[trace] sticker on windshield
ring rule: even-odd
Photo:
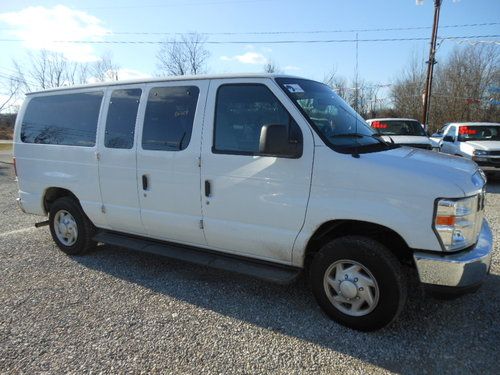
[[[299,84],[284,84],[288,91],[292,93],[304,93],[304,91],[300,86]]]

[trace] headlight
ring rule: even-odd
[[[480,156],[487,155],[488,153],[487,151],[483,150],[474,150],[473,154],[475,155],[473,156]]]
[[[434,223],[433,227],[445,251],[454,251],[463,249],[475,243],[482,225],[482,209],[484,206],[484,195],[483,194],[461,199],[440,199],[436,202]]]

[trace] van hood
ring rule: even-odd
[[[476,194],[483,186],[485,181],[481,176],[477,166],[474,162],[468,159],[421,149],[411,149],[403,147],[380,152],[361,154],[359,161],[365,164],[364,169],[371,170],[370,174],[376,174],[377,178],[367,180],[368,185],[373,184],[369,189],[379,190],[381,184],[383,189],[395,190],[401,193],[405,192],[410,195],[431,195],[435,197],[458,197]]]
[[[477,140],[479,141],[466,141],[465,143],[473,147],[477,150],[496,151],[500,151],[500,141],[483,141]]]
[[[424,136],[417,136],[397,135],[393,135],[389,136],[385,135],[381,137],[385,140],[385,141],[390,143],[391,139],[397,144],[421,144],[426,145],[430,144],[430,141],[428,137]]]

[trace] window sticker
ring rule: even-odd
[[[300,86],[299,84],[284,84],[288,91],[292,93],[304,93],[304,91]]]

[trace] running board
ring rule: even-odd
[[[93,237],[94,241],[138,251],[160,255],[170,258],[241,274],[280,284],[288,284],[294,281],[301,274],[301,269],[273,263],[235,256],[228,255],[220,252],[190,247],[138,237],[134,237],[118,233],[105,231],[100,231]]]

